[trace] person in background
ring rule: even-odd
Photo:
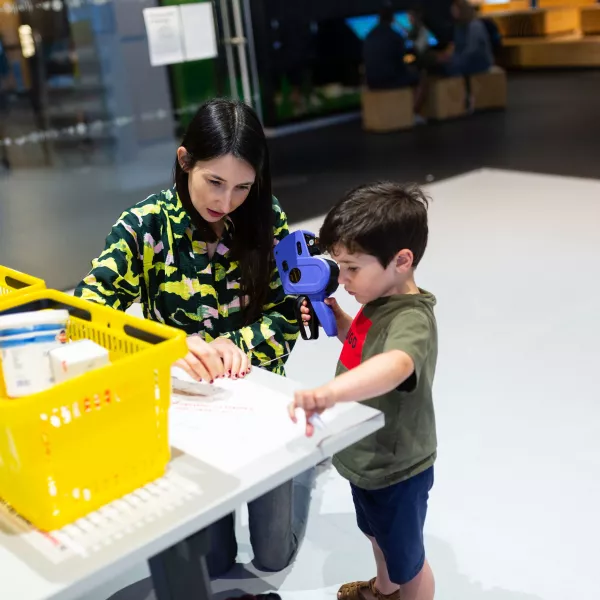
[[[122,214],[107,237],[105,248],[76,290],[76,296],[124,311],[137,301],[141,302],[145,317],[180,329],[187,333],[188,355],[176,364],[196,380],[211,381],[221,377],[244,378],[253,364],[284,375],[284,364],[297,339],[300,327],[294,315],[294,299],[285,296],[274,262],[273,246],[289,233],[286,215],[272,194],[268,147],[262,126],[254,111],[244,103],[215,99],[201,106],[188,128],[175,159],[174,186],[144,200]],[[258,568],[278,572],[289,565],[296,552],[308,517],[311,472],[281,486],[248,504],[251,542]],[[235,565],[237,550],[234,514],[208,527],[213,546],[207,561],[211,577],[223,575]]]
[[[366,37],[364,43],[364,62],[366,82],[369,89],[376,90],[385,90],[417,85],[419,80],[418,72],[405,63],[406,49],[405,42],[402,35],[393,29],[394,15],[392,7],[385,7],[379,13],[379,23]]]
[[[489,34],[486,27],[481,20],[476,18],[475,9],[467,0],[454,0],[451,7],[451,13],[455,23],[453,44],[448,51],[439,57],[439,64],[444,75],[449,76],[468,76],[488,71],[494,65],[494,57]]]
[[[393,29],[394,17],[393,8],[385,6],[379,13],[379,24],[369,33],[364,42],[364,60],[365,76],[367,87],[372,90],[388,90],[409,87],[414,88],[414,102],[415,120],[418,124],[423,121],[419,114],[422,108],[424,100],[424,88],[417,68],[406,61],[406,46],[403,36]]]
[[[420,57],[425,56],[429,50],[429,36],[423,22],[423,16],[420,9],[414,9],[408,12],[411,28],[408,34],[410,39],[413,43],[417,66],[420,66]]]
[[[489,34],[485,25],[480,19],[475,18],[475,8],[466,0],[453,0],[451,7],[451,12],[454,23],[454,41],[442,52],[429,48],[417,55],[417,64],[422,71],[421,84],[423,103],[427,96],[429,83],[428,76],[449,77],[464,77],[467,94],[467,110],[472,111],[473,101],[469,76],[488,71],[494,65],[494,56]]]

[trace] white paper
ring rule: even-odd
[[[180,4],[182,30],[183,28],[184,53],[187,61],[207,59],[216,57],[218,53],[217,48],[213,11],[211,3]]]
[[[173,394],[170,412],[169,431],[171,445],[219,469],[231,474],[305,436],[305,420],[298,410],[298,423],[294,424],[289,417],[288,407],[293,398],[247,380],[237,380],[223,379],[212,384],[214,394],[207,394],[207,386],[200,385],[198,396]],[[325,426],[349,406],[344,405],[323,413],[322,418]],[[191,382],[190,378],[178,368],[173,368],[172,373],[176,378]],[[315,433],[315,443],[327,436],[327,429]],[[228,443],[223,443],[224,432],[226,432]],[[179,388],[180,383],[174,383],[174,390]]]
[[[163,7],[144,8],[143,12],[148,40],[151,66],[160,66],[184,62],[185,58],[183,46],[183,36],[181,24],[179,6]]]

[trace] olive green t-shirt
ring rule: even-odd
[[[411,356],[416,370],[398,389],[363,403],[385,413],[385,427],[342,451],[334,457],[333,464],[341,475],[355,485],[364,489],[378,489],[390,486],[421,473],[435,462],[437,444],[432,391],[438,348],[436,319],[433,311],[436,301],[434,295],[420,289],[421,294],[393,296],[379,299],[364,306],[353,322],[344,344],[336,374],[341,374],[356,367],[374,356],[393,350],[400,350]]]

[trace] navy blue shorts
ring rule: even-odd
[[[434,471],[432,466],[425,471],[407,480],[386,488],[375,490],[367,490],[351,485],[358,525],[361,531],[368,536],[375,538],[384,555],[391,581],[399,585],[404,585],[418,575],[424,566],[425,556],[423,533],[427,510],[429,493],[434,483]]]

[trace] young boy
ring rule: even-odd
[[[361,401],[385,413],[385,427],[336,455],[333,464],[342,476],[350,481],[359,527],[372,543],[378,574],[371,582],[357,582],[343,585],[338,594],[339,600],[432,600],[434,596],[434,578],[425,557],[423,534],[429,492],[433,484],[433,466],[436,456],[436,437],[432,390],[437,354],[437,329],[433,309],[436,301],[433,295],[417,287],[413,274],[424,254],[428,237],[427,211],[428,200],[418,187],[407,187],[393,183],[376,183],[359,187],[350,193],[329,212],[320,233],[320,245],[331,253],[340,266],[339,282],[363,307],[353,321],[332,298],[328,301],[335,315],[343,347],[335,379],[320,388],[297,392],[289,414],[296,422],[296,408],[304,409],[307,419],[341,402]],[[313,435],[313,426],[307,421],[307,435]],[[304,322],[310,318],[305,307]]]

